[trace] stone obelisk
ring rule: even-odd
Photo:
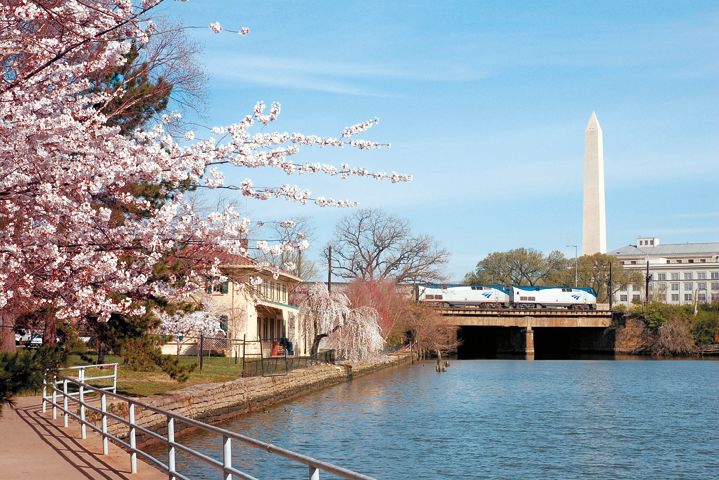
[[[606,224],[604,178],[603,137],[602,131],[595,113],[593,112],[589,120],[585,133],[584,166],[583,228],[582,249],[583,255],[589,255],[606,252]]]

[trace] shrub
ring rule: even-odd
[[[13,397],[20,392],[30,390],[39,390],[42,386],[43,380],[46,374],[51,375],[66,361],[66,352],[55,347],[43,347],[37,350],[24,349],[14,353],[0,353],[0,411],[3,405],[13,403]]]
[[[658,335],[652,349],[653,355],[689,355],[695,353],[697,348],[695,343],[690,320],[679,318],[672,318],[661,326],[658,330]]]

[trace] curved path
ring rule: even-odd
[[[70,428],[64,428],[61,414],[53,422],[50,407],[45,415],[41,411],[41,397],[18,397],[14,407],[4,407],[0,416],[0,480],[21,479],[92,480],[96,479],[109,480],[142,480],[167,479],[166,475],[149,465],[138,460],[138,474],[131,474],[129,455],[118,447],[110,443],[109,455],[102,455],[102,444],[100,436],[88,428],[87,440],[82,440],[78,424],[70,420]]]

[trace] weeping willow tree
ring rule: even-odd
[[[325,284],[314,284],[308,290],[307,295],[301,306],[301,312],[306,332],[311,332],[313,339],[310,355],[316,359],[321,341],[326,338],[329,345],[336,349],[339,357],[353,361],[359,361],[370,357],[381,351],[384,343],[378,321],[379,316],[374,308],[369,307],[351,308],[349,300],[342,292],[329,292]]]

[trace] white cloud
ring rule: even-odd
[[[394,66],[335,62],[310,58],[290,58],[250,55],[237,55],[230,53],[222,53],[205,58],[207,72],[213,77],[221,80],[240,81],[255,84],[354,95],[387,97],[395,95],[373,89],[366,85],[373,80],[396,80],[422,82],[462,82],[478,80],[486,76],[458,66],[423,65],[404,68]]]

